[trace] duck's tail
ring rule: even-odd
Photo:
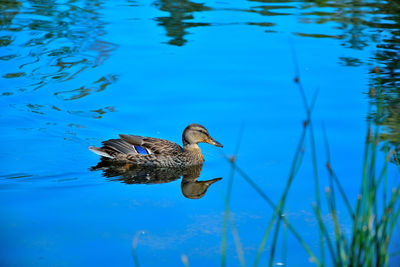
[[[100,155],[100,156],[113,159],[114,157],[111,155],[106,151],[101,148],[92,146],[91,147],[90,145],[89,150],[95,153],[96,154]]]

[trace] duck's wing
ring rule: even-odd
[[[120,134],[119,137],[126,143],[134,147],[138,154],[144,154],[166,154],[173,155],[177,153],[182,153],[182,147],[175,143],[167,140],[149,137],[145,137],[133,135],[128,135]]]
[[[111,139],[102,142],[103,146],[101,147],[95,147],[93,146],[89,147],[89,150],[103,157],[108,158],[114,158],[118,155],[125,154],[135,154],[139,152],[135,149],[135,147],[121,139]]]

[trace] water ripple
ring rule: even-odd
[[[105,22],[101,20],[99,12],[103,7],[95,2],[89,2],[82,8],[70,2],[64,4],[27,2],[7,2],[3,4],[2,14],[6,19],[0,22],[2,31],[7,34],[0,37],[0,46],[9,47],[5,54],[0,59],[9,63],[8,72],[2,75],[3,78],[11,79],[24,77],[28,82],[22,91],[37,90],[54,82],[62,82],[69,81],[90,68],[95,68],[103,64],[118,46],[101,38],[107,33],[104,29]],[[18,31],[18,35],[13,34]]]

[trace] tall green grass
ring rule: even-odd
[[[389,245],[400,211],[400,186],[396,185],[393,189],[388,188],[388,165],[391,159],[392,155],[387,144],[380,141],[381,130],[378,122],[384,115],[382,90],[378,84],[374,90],[375,104],[375,117],[368,120],[366,133],[363,164],[361,174],[361,186],[360,191],[356,199],[349,199],[340,183],[340,179],[335,172],[331,160],[329,142],[325,130],[323,128],[327,161],[325,163],[329,184],[325,189],[325,198],[321,198],[320,191],[320,183],[318,159],[312,121],[312,111],[316,99],[315,94],[309,105],[297,71],[295,80],[303,101],[306,114],[306,118],[292,162],[284,190],[277,204],[272,201],[264,190],[241,168],[236,163],[237,149],[233,157],[224,156],[231,165],[231,172],[228,183],[228,191],[225,201],[225,212],[222,237],[221,266],[226,266],[226,246],[228,223],[228,219],[231,214],[229,206],[234,174],[235,172],[241,177],[263,198],[273,211],[260,242],[258,250],[253,262],[252,266],[258,266],[262,255],[265,251],[265,246],[269,242],[268,266],[272,266],[275,260],[275,256],[282,223],[284,224],[284,237],[283,255],[287,254],[287,233],[291,233],[298,241],[308,254],[312,262],[319,266],[388,266],[390,257],[389,250]],[[307,134],[309,139],[314,178],[315,201],[313,208],[318,225],[319,243],[319,257],[304,240],[284,214],[285,206],[292,184],[303,162]],[[352,228],[350,233],[343,228],[343,221],[345,216],[338,214],[337,206],[339,201],[343,202],[352,224]],[[331,217],[333,226],[322,218],[327,214]],[[241,266],[244,266],[244,258],[242,249],[239,255]],[[236,237],[236,247],[243,247]],[[234,235],[238,236],[237,229],[233,228]],[[325,254],[329,254],[329,262],[325,258]]]
[[[259,267],[261,255],[268,253],[268,266],[274,266],[280,235],[282,235],[281,259],[283,264],[287,264],[286,259],[290,252],[288,245],[289,234],[293,236],[305,250],[311,262],[318,266],[388,266],[390,258],[389,248],[391,239],[400,213],[400,185],[389,188],[388,166],[392,160],[400,168],[400,162],[394,153],[390,151],[388,144],[380,140],[381,129],[379,125],[384,115],[384,100],[382,91],[379,84],[373,89],[374,105],[369,107],[369,112],[374,108],[375,116],[368,118],[366,132],[363,161],[360,178],[360,190],[355,199],[349,198],[341,184],[340,179],[336,174],[331,159],[329,141],[324,126],[323,130],[326,155],[325,169],[329,184],[325,189],[325,198],[320,195],[319,156],[317,152],[312,120],[312,114],[316,98],[315,93],[309,105],[298,74],[295,80],[303,99],[306,115],[283,192],[276,204],[260,186],[237,163],[237,158],[243,131],[242,127],[233,156],[222,155],[231,166],[225,202],[225,208],[223,220],[221,248],[221,267],[227,266],[227,241],[230,228],[234,241],[240,266],[246,266],[245,256],[243,248],[230,206],[235,174],[247,182],[272,210],[272,214],[266,225],[264,233],[260,237],[260,242],[257,252],[251,265]],[[319,254],[309,245],[285,215],[286,203],[293,183],[303,163],[305,153],[308,135],[311,154],[311,163],[313,167],[315,201],[312,206],[318,225],[319,245]],[[132,254],[135,266],[139,266],[139,262],[136,252],[140,231],[135,236],[132,243]],[[337,211],[338,202],[343,202],[347,216]],[[343,227],[346,217],[351,220],[351,229],[350,233]],[[184,266],[189,266],[189,258],[182,253],[181,259]],[[330,215],[331,221],[326,221],[326,215]],[[266,244],[270,244],[270,249],[266,251]]]

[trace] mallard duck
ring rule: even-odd
[[[130,164],[160,167],[174,167],[199,165],[203,163],[204,159],[198,143],[207,143],[219,147],[224,147],[210,136],[206,128],[198,124],[191,124],[185,128],[182,136],[183,144],[183,148],[176,143],[166,140],[155,138],[121,134],[119,135],[120,139],[112,139],[102,142],[103,146],[101,148],[97,147],[88,147],[93,152],[103,157],[119,161],[125,161]]]

